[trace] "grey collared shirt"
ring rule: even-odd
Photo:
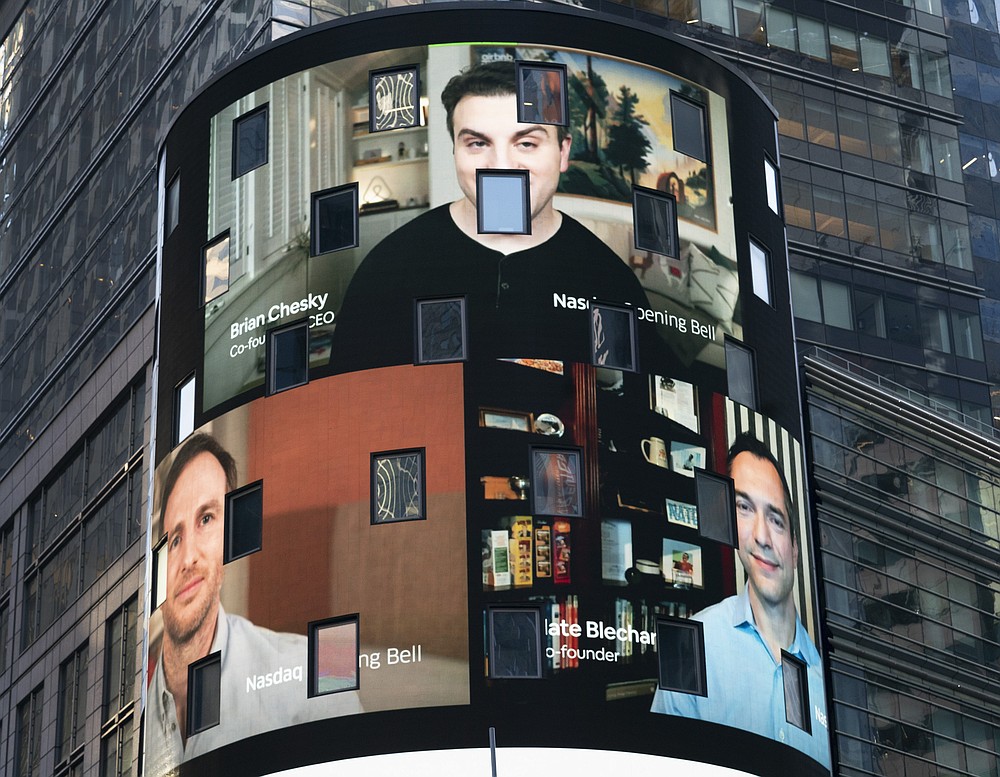
[[[267,731],[325,718],[363,712],[357,692],[351,691],[310,698],[307,694],[307,641],[304,636],[272,631],[255,625],[240,616],[226,614],[220,606],[215,639],[210,652],[221,651],[221,685],[220,724],[189,737],[185,744],[181,739],[174,698],[166,684],[162,656],[158,660],[149,688],[145,763],[147,774],[153,777],[167,773],[181,763],[229,743]]]

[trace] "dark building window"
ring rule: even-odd
[[[542,653],[542,620],[540,611],[536,608],[495,606],[487,609],[488,658],[489,676],[493,678],[508,678],[529,679],[542,677],[543,666]]]
[[[307,320],[278,328],[268,332],[266,357],[267,367],[267,394],[273,394],[307,384],[309,379],[309,333]]]
[[[176,446],[193,432],[196,400],[196,375],[191,375],[174,389],[174,436],[173,442]]]
[[[359,246],[359,191],[357,182],[313,193],[311,197],[312,212],[311,233],[311,251],[314,256]]]
[[[529,175],[527,170],[492,170],[477,170],[477,229],[480,234],[531,234],[531,223],[529,197]]]
[[[420,107],[420,91],[419,68],[416,64],[402,67],[371,71],[369,75],[369,132],[375,132],[419,126],[421,122]]]
[[[233,123],[233,161],[232,178],[235,179],[256,168],[263,166],[268,160],[268,105],[265,104],[235,119]]]
[[[707,125],[704,107],[675,93],[670,94],[670,104],[674,150],[704,162],[708,162],[708,150]]]
[[[518,61],[516,65],[517,69],[517,109],[519,122],[531,124],[546,124],[567,126],[569,116],[566,66],[553,63],[537,63]]]
[[[781,216],[781,209],[778,171],[776,166],[769,158],[765,157],[764,162],[765,184],[765,190],[768,207],[776,214]]]
[[[751,237],[749,241],[749,250],[752,275],[752,283],[754,294],[768,304],[772,304],[771,291],[771,256],[768,250]]]
[[[461,361],[466,359],[466,332],[465,299],[461,297],[452,299],[417,300],[415,304],[417,324],[416,363],[421,364]]]
[[[151,606],[154,611],[162,604],[166,597],[167,560],[168,548],[167,538],[165,535],[152,550],[153,568],[151,578]]]
[[[755,359],[753,351],[747,347],[727,337],[725,341],[726,366],[729,397],[738,402],[752,409],[757,409],[757,389]]]
[[[371,524],[426,519],[425,495],[424,448],[411,450],[393,451],[371,454]]]
[[[188,685],[187,732],[189,736],[219,725],[221,718],[221,652],[215,652],[190,665],[188,669]],[[240,714],[235,709],[233,714]]]
[[[164,234],[165,238],[170,236],[179,223],[180,191],[180,177],[178,173],[171,181],[168,185],[165,197]]]
[[[42,715],[42,687],[38,686],[17,706],[16,729],[16,754],[15,773],[16,777],[38,777],[40,770]]]
[[[202,304],[206,304],[229,290],[230,278],[230,235],[227,231],[204,246],[202,252]]]
[[[8,653],[7,652],[7,644],[10,631],[9,625],[10,621],[10,607],[5,603],[0,609],[0,674],[6,669]]]
[[[638,362],[636,344],[636,329],[635,310],[628,308],[595,303],[591,305],[590,326],[592,363],[599,366],[633,372],[638,369]]]
[[[732,547],[737,546],[737,539],[734,484],[731,478],[699,469],[694,472],[699,532],[702,537],[720,542]]]
[[[801,659],[782,650],[781,658],[786,722],[808,732],[811,732],[810,702],[809,701],[807,667]]]
[[[82,759],[87,712],[87,677],[88,647],[85,645],[80,648],[66,661],[60,666],[59,687],[59,703],[58,742],[56,754],[56,763]]]
[[[263,511],[263,481],[258,481],[226,494],[225,511],[224,564],[262,550]]]
[[[101,742],[101,777],[125,777],[132,774],[134,723],[134,707],[136,684],[137,623],[138,617],[137,599],[132,599],[113,615],[107,624],[105,644],[105,670],[102,713]]]
[[[700,621],[658,618],[656,624],[658,664],[660,689],[702,696],[707,696],[706,666],[703,625]]]
[[[360,672],[359,616],[355,614],[309,623],[309,696],[311,697],[358,689]]]
[[[655,190],[633,186],[633,223],[635,248],[646,251],[675,258],[679,258],[679,248],[676,201],[673,196]]]

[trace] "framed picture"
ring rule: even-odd
[[[636,343],[636,324],[634,309],[594,302],[591,306],[591,345],[592,363],[598,366],[631,372],[635,372],[638,367]]]
[[[517,119],[519,123],[568,126],[569,106],[569,98],[567,88],[567,68],[566,64],[517,61],[516,66],[517,100]]]
[[[531,448],[531,469],[532,475],[531,488],[532,510],[534,514],[557,516],[582,517],[583,513],[582,454],[580,449]]]
[[[689,477],[694,477],[696,470],[703,469],[705,464],[706,452],[704,447],[671,440],[670,447],[670,455],[671,471]]]
[[[425,504],[424,448],[373,453],[371,459],[371,523],[376,524],[426,519]]]
[[[486,408],[480,408],[479,421],[481,427],[529,432],[534,431],[534,421],[532,413]]]
[[[541,678],[543,673],[542,635],[542,619],[540,609],[533,607],[489,606],[487,610],[488,662],[489,678],[524,679]]]
[[[308,696],[312,697],[359,689],[360,683],[359,614],[351,614],[308,623]]]
[[[477,229],[480,234],[531,234],[531,221],[529,201],[529,170],[479,169],[477,173]]]
[[[633,211],[634,245],[636,249],[678,259],[680,251],[678,233],[676,200],[674,196],[657,190],[637,186],[633,186]]]
[[[369,71],[369,133],[420,126],[420,94],[419,65],[414,64],[405,66]]]
[[[704,641],[704,625],[699,621],[661,616],[656,619],[657,649],[659,676],[659,689],[702,696],[707,696],[707,686]]]
[[[702,550],[700,546],[664,538],[662,542],[662,555],[661,568],[664,580],[667,584],[679,589],[696,588],[703,588]]]

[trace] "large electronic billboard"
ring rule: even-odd
[[[463,43],[387,50],[310,67],[231,98],[209,113],[200,262],[164,251],[162,274],[169,282],[197,265],[198,299],[167,299],[185,284],[165,283],[164,308],[179,305],[198,316],[198,353],[161,355],[170,380],[195,371],[199,426],[156,460],[151,533],[156,574],[150,616],[145,745],[147,774],[158,776],[231,744],[315,721],[364,719],[411,708],[508,722],[561,718],[570,707],[609,723],[596,746],[731,763],[706,745],[725,735],[768,756],[739,768],[770,775],[812,759],[804,773],[825,773],[831,761],[801,445],[783,410],[755,411],[728,397],[731,347],[749,346],[745,307],[757,304],[743,260],[749,235],[739,233],[734,171],[742,153],[763,174],[765,151],[733,123],[731,98],[694,81],[641,63],[562,46]],[[269,346],[283,325],[308,326],[308,379],[288,391],[260,388],[276,374]],[[775,341],[792,338],[787,312],[767,308],[784,330],[766,332]],[[545,736],[554,746],[574,746],[571,728]],[[446,727],[418,746],[449,747]],[[391,750],[397,732],[382,728],[378,750]],[[764,178],[743,183],[766,203]],[[696,757],[675,740],[680,730],[695,743]],[[159,424],[175,421],[161,406]]]
[[[310,319],[313,365],[340,370],[412,361],[412,299],[465,294],[469,304],[470,348],[508,357],[546,357],[566,347],[563,331],[587,331],[585,305],[594,297],[636,308],[641,339],[650,341],[648,352],[709,373],[724,369],[724,336],[742,337],[733,217],[726,102],[716,93],[649,67],[580,51],[539,47],[462,46],[391,51],[331,63],[284,78],[241,99],[212,118],[212,146],[206,256],[225,255],[225,263],[206,259],[203,405],[208,409],[264,382],[264,331],[288,321]],[[555,190],[554,206],[591,234],[563,231],[536,248],[543,261],[525,253],[534,270],[528,274],[512,256],[506,274],[515,285],[492,317],[479,312],[491,302],[483,267],[489,263],[441,213],[476,185],[463,180],[476,165],[523,167],[525,160],[457,155],[441,93],[452,78],[471,66],[508,61],[513,82],[515,61],[564,66],[568,125],[549,129],[566,148],[563,170],[539,171]],[[316,255],[314,194],[356,183],[360,213],[356,246]],[[370,132],[370,75],[396,66],[412,77],[415,127]],[[672,256],[637,245],[632,208],[634,186],[663,194],[675,208],[678,237]],[[234,179],[231,174],[235,121],[267,107],[271,162]],[[701,134],[698,158],[682,152],[674,131],[691,131]],[[365,264],[366,256],[388,235],[393,237]],[[531,198],[541,201],[545,192],[531,191]],[[377,309],[367,299],[378,292]]]

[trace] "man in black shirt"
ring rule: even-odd
[[[579,223],[552,207],[560,175],[568,169],[571,139],[567,127],[517,122],[514,66],[513,62],[495,62],[472,67],[450,80],[441,96],[453,142],[456,173],[464,197],[418,218],[386,237],[364,260],[347,291],[334,336],[331,360],[343,371],[414,362],[416,300],[464,296],[466,308],[469,358],[523,357],[591,361],[588,306],[593,299],[637,308],[647,306],[644,292],[631,270],[600,240]],[[526,169],[529,173],[530,234],[483,234],[478,232],[476,174],[479,169]]]

